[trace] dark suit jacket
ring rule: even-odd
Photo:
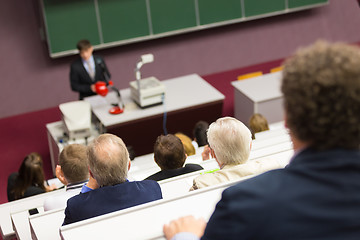
[[[200,165],[196,164],[187,164],[183,167],[178,169],[174,169],[164,170],[158,172],[146,178],[145,180],[153,180],[158,181],[173,177],[188,173],[204,169]]]
[[[265,239],[269,240],[290,239],[294,240],[301,239],[351,240],[360,239],[360,151],[335,150],[323,152],[318,152],[307,149],[297,155],[285,169],[271,171],[238,184],[225,190],[216,208],[207,225],[203,239]]]
[[[85,97],[91,96],[96,94],[91,90],[90,86],[98,81],[106,81],[102,67],[102,65],[109,79],[111,77],[109,72],[103,59],[99,56],[93,55],[95,64],[95,78],[93,81],[84,67],[81,57],[77,58],[71,65],[70,72],[70,77],[71,89],[74,91],[79,92],[79,99],[81,100]]]
[[[101,187],[92,191],[74,196],[67,201],[67,206],[65,210],[65,217],[63,225],[72,223],[90,218],[108,213],[127,208],[149,202],[160,199],[162,199],[162,195],[160,187],[158,183],[154,181],[136,181],[132,182],[126,182],[112,186]]]

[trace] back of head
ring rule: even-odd
[[[236,119],[231,117],[223,117],[210,124],[207,135],[210,147],[214,150],[217,160],[221,163],[225,165],[235,165],[244,163],[248,160],[250,152],[251,138],[251,132],[243,123]]]
[[[177,136],[181,141],[184,147],[185,151],[185,152],[187,155],[188,156],[195,155],[196,151],[194,145],[192,144],[192,140],[186,135],[182,133],[176,133],[175,136]]]
[[[88,153],[89,167],[93,175],[99,186],[109,186],[121,183],[126,181],[128,170],[128,165],[130,160],[128,151],[122,139],[112,134],[102,134],[95,139],[88,147]]]
[[[287,124],[293,135],[299,140],[308,144],[316,149],[321,150],[336,148],[355,149],[359,149],[360,140],[360,51],[358,47],[348,45],[339,43],[335,44],[331,44],[321,41],[319,41],[311,46],[297,51],[296,54],[285,62],[283,73],[282,91],[284,96],[284,103],[287,120]]]
[[[203,121],[198,121],[195,125],[193,131],[193,135],[195,139],[198,144],[199,147],[204,146],[208,144],[207,139],[207,130],[209,126],[209,125],[207,122]]]
[[[59,163],[66,179],[70,183],[76,183],[84,181],[89,178],[88,166],[87,153],[87,147],[83,145],[79,144],[72,144],[64,147],[64,148],[60,154],[59,159]]]
[[[156,162],[162,170],[173,169],[181,168],[184,164],[186,158],[185,153],[184,147],[180,139],[174,135],[168,134],[167,136],[162,135],[157,138],[154,147],[154,157]]]
[[[13,191],[15,199],[21,198],[24,194],[24,193],[29,186],[37,186],[45,190],[45,188],[44,184],[45,178],[43,168],[43,163],[41,155],[35,152],[33,152],[26,156],[21,165],[19,169],[19,174]]]
[[[269,130],[269,128],[267,120],[264,116],[258,113],[255,113],[250,117],[249,124],[250,129],[253,135],[256,133],[264,131]],[[254,136],[253,137],[254,139]]]
[[[92,46],[89,40],[83,39],[84,40],[80,40],[77,44],[76,46],[79,51],[81,52],[81,51],[89,49],[91,46],[92,48]]]

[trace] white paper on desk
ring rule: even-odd
[[[64,186],[64,184],[62,184],[58,178],[55,178],[47,180],[48,185],[51,186],[52,184],[56,184],[54,185],[58,188],[60,188]]]

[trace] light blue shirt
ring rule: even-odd
[[[82,187],[81,191],[79,192],[84,193],[94,190],[90,188],[86,185],[88,183],[85,183]]]
[[[170,240],[199,240],[201,239],[197,237],[197,236],[192,233],[188,232],[181,232],[177,234]]]
[[[89,61],[91,66],[94,70],[95,73],[95,64],[93,55],[91,55],[91,58],[90,56]],[[89,70],[87,62],[83,59],[82,58],[82,62],[84,67],[89,74]]]

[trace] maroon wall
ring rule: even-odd
[[[136,62],[141,54],[148,53],[153,53],[155,57],[155,62],[143,67],[143,76],[155,75],[161,80],[191,73],[204,75],[242,67],[285,57],[291,54],[298,46],[310,43],[319,38],[349,42],[358,42],[360,38],[360,10],[356,0],[331,0],[329,5],[313,10],[289,14],[191,33],[98,51],[99,54],[104,56],[111,71],[115,84],[120,88],[128,88],[128,82],[134,78],[133,70]],[[40,19],[38,0],[14,0],[3,1],[0,10],[0,74],[0,100],[2,104],[0,110],[0,118],[53,107],[65,102],[77,100],[77,94],[71,92],[68,79],[69,63],[75,56],[52,59],[48,56],[46,45],[41,39],[39,27]]]

